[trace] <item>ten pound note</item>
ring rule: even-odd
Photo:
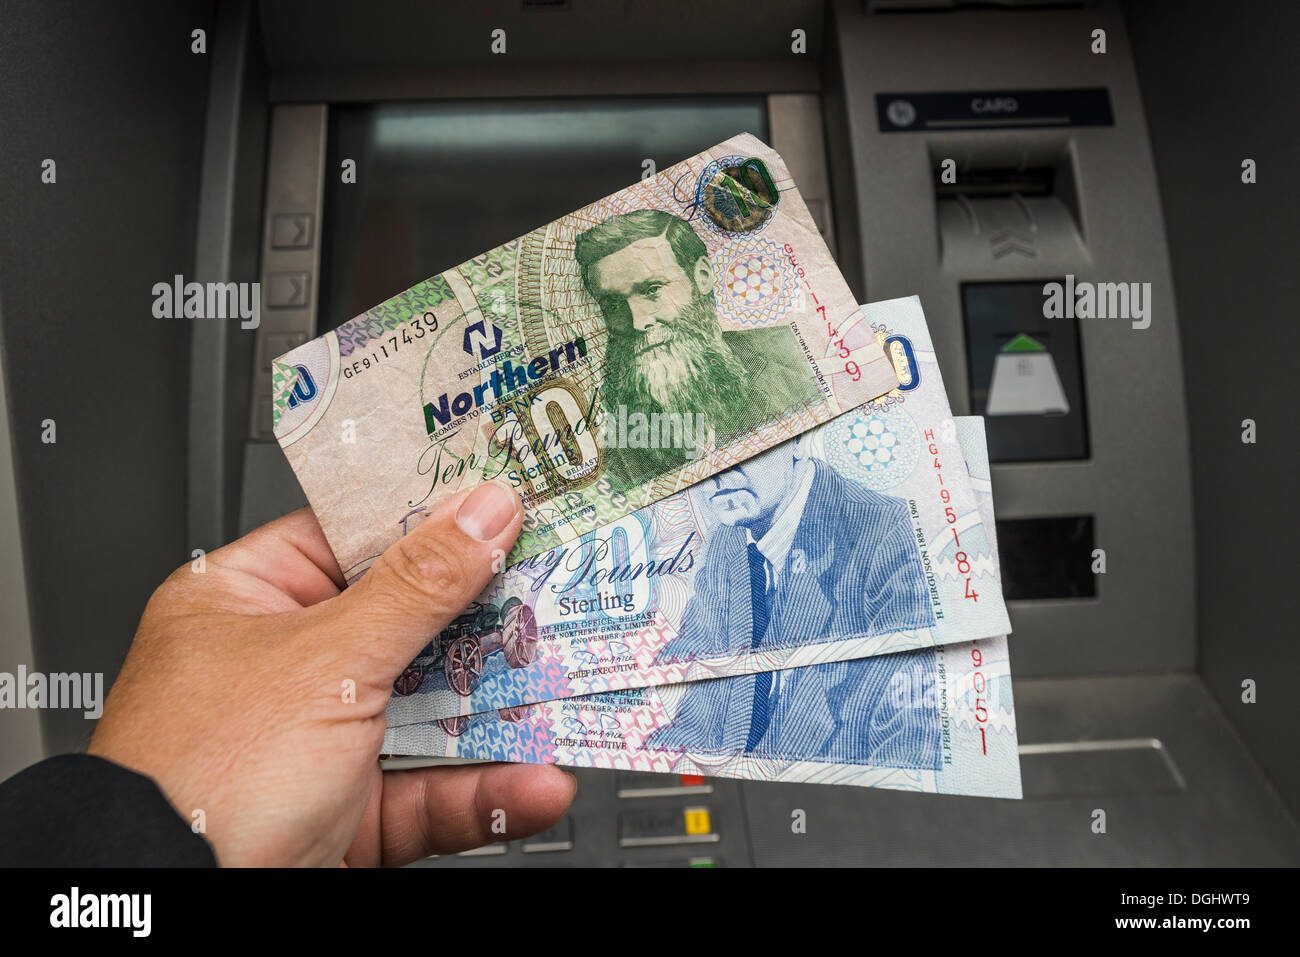
[[[447,494],[501,476],[519,489],[526,509],[523,531],[509,558],[527,559],[655,502],[895,388],[895,373],[830,256],[780,156],[745,133],[415,286],[336,329],[283,355],[273,363],[273,427],[349,582]]]
[[[396,682],[386,718],[391,727],[609,690],[678,683],[870,656],[1005,634],[1010,628],[992,549],[992,534],[976,503],[920,302],[914,297],[863,306],[867,328],[884,344],[900,383],[893,392],[617,521],[517,564],[494,578],[472,606],[429,645]]]
[[[463,758],[773,780],[868,786],[918,791],[1011,798],[1021,797],[1017,734],[1006,636],[996,637],[856,660],[672,685],[602,693],[388,729],[383,749],[391,754]],[[981,418],[956,419],[957,432],[984,527],[988,530],[988,554],[996,573],[997,559],[987,453]]]

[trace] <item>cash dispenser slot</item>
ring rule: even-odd
[[[1094,515],[1073,515],[996,520],[1004,598],[1008,600],[1079,598],[1096,598],[1097,576],[1090,571],[1094,560]]]

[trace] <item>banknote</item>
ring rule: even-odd
[[[687,489],[505,570],[399,677],[387,712],[390,727],[571,696],[851,659],[1007,633],[1009,624],[990,542],[963,466],[955,427],[920,303],[913,297],[862,306],[862,314],[893,360],[900,386],[890,393]]]
[[[868,786],[931,792],[1013,798],[1021,797],[1015,716],[1005,635],[889,655],[681,684],[607,692],[388,729],[383,749],[390,753],[773,780]],[[962,419],[957,426],[990,539],[990,557],[997,565],[982,419]]]
[[[743,134],[423,282],[273,361],[273,429],[349,582],[356,579],[390,543],[411,530],[440,498],[489,478],[508,479],[523,497],[526,518],[511,561],[542,553],[699,481],[896,387],[894,372],[836,267],[780,156],[750,134]]]

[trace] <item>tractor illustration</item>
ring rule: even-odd
[[[451,737],[458,737],[468,729],[470,721],[470,716],[458,716],[454,717],[437,719],[436,723],[441,727],[443,731]]]
[[[431,644],[432,655],[425,654],[402,673],[394,684],[394,692],[404,696],[416,693],[428,672],[441,668],[449,687],[462,697],[468,697],[476,687],[483,672],[485,656],[502,652],[508,665],[516,669],[525,667],[536,658],[538,639],[536,618],[532,608],[516,597],[510,597],[500,608],[490,603],[474,602],[467,611],[450,623]]]
[[[447,718],[441,718],[436,720],[437,725],[450,737],[457,737],[464,733],[470,726],[472,716],[466,715]],[[497,709],[496,714],[501,720],[511,723],[518,723],[526,719],[532,708],[531,704]]]

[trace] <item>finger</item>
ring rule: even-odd
[[[385,772],[381,811],[382,862],[387,866],[401,866],[430,855],[454,853],[492,842],[521,838],[546,830],[566,812],[577,790],[573,776],[551,765],[489,764]]]
[[[390,546],[367,573],[328,606],[330,638],[344,653],[362,651],[379,665],[382,674],[375,676],[390,683],[438,633],[483,590],[519,534],[523,510],[517,493],[505,483],[488,482],[449,498],[411,532]]]
[[[342,866],[353,867],[374,867],[382,865],[382,846],[381,813],[385,774],[376,763],[374,767],[374,775],[369,797],[360,823],[342,862]]]
[[[207,557],[208,563],[250,575],[289,595],[302,606],[309,606],[338,595],[344,585],[343,576],[318,521],[310,508],[301,508],[258,528],[232,543],[210,553]]]

